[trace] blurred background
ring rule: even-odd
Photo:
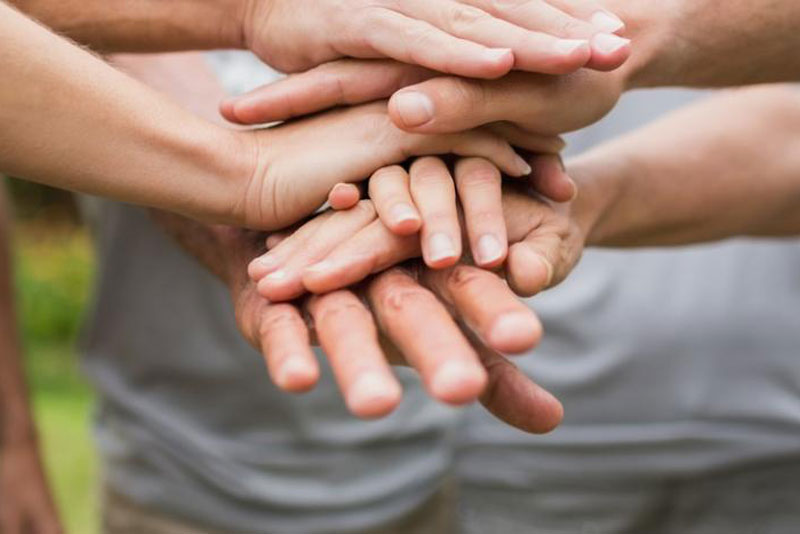
[[[86,228],[80,224],[71,194],[12,179],[5,179],[15,211],[14,231],[17,301],[24,345],[27,376],[47,469],[67,532],[93,534],[97,532],[97,515],[96,460],[90,437],[92,394],[80,372],[76,346],[84,311],[90,292],[94,266],[91,244]]]

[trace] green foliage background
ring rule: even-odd
[[[79,227],[66,221],[52,224],[26,218],[16,223],[15,242],[17,300],[25,350],[25,364],[47,470],[67,532],[71,534],[94,534],[98,531],[97,520],[98,475],[96,458],[90,436],[92,394],[80,373],[75,344],[89,293],[94,267],[88,235]]]

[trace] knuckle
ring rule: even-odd
[[[297,328],[302,322],[295,309],[289,305],[278,305],[270,308],[261,321],[259,329],[261,335],[268,336],[279,332]]]
[[[447,273],[446,282],[448,289],[452,292],[468,291],[476,287],[481,285],[484,278],[484,274],[481,270],[464,265],[457,265]]]
[[[389,317],[400,312],[408,310],[416,310],[423,306],[429,306],[431,302],[432,297],[429,292],[420,286],[409,284],[403,284],[401,285],[384,285],[379,298],[382,308]]]
[[[456,31],[468,31],[483,23],[488,22],[491,18],[488,14],[478,8],[462,4],[453,4],[453,6],[447,10],[446,16],[448,21]]]

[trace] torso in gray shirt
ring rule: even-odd
[[[629,532],[621,527],[602,529],[597,521],[612,505],[613,485],[623,480],[639,494],[669,478],[689,477],[779,459],[800,461],[800,243],[796,240],[737,240],[714,245],[675,249],[629,251],[589,250],[573,275],[561,286],[529,301],[542,318],[546,333],[541,346],[518,362],[533,377],[565,401],[565,424],[548,436],[529,436],[498,423],[479,410],[471,410],[462,439],[459,469],[463,493],[478,509],[492,489],[498,494],[495,512],[497,532],[528,532],[544,518],[536,515],[543,509],[554,511],[572,528],[542,528],[541,532],[588,532]],[[614,136],[698,96],[685,91],[660,91],[630,94],[605,121],[571,137],[571,148],[576,152]],[[716,533],[736,532],[736,513],[728,506],[729,518]],[[634,498],[626,495],[620,502],[633,506]],[[578,517],[582,509],[597,517]],[[578,501],[583,491],[591,502]]]

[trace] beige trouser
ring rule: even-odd
[[[102,519],[102,534],[235,534],[206,528],[180,519],[169,517],[136,504],[107,487],[104,493]],[[448,484],[420,507],[408,515],[383,527],[361,531],[357,534],[451,534],[455,532],[455,497],[452,485]]]

